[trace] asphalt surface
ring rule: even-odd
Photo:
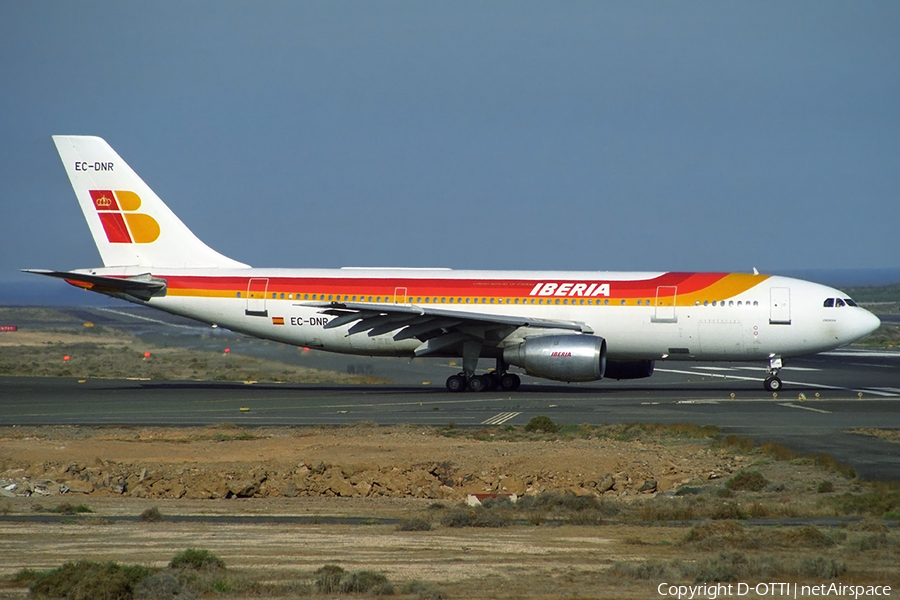
[[[110,309],[82,308],[69,310],[71,317],[129,331],[148,341],[208,349],[230,347],[232,351],[319,368],[370,374],[389,380],[391,384],[360,386],[118,380],[0,377],[0,425],[198,425],[229,422],[244,426],[275,425],[346,424],[363,421],[461,426],[522,425],[536,415],[547,415],[558,423],[620,423],[631,422],[712,424],[729,433],[783,444],[803,454],[826,453],[851,466],[866,479],[900,480],[900,445],[848,432],[852,428],[900,428],[900,352],[844,350],[789,361],[781,374],[785,388],[775,397],[761,388],[766,369],[762,364],[658,362],[655,376],[644,380],[568,385],[526,378],[518,392],[448,393],[443,380],[459,368],[445,360],[417,360],[336,356],[253,339],[137,308]]]

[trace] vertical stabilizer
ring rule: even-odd
[[[249,266],[233,260],[217,252],[199,240],[102,138],[90,136],[52,136],[105,266],[130,266],[180,268],[245,268]]]

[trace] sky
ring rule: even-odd
[[[527,2],[401,2],[75,2],[4,2],[0,15],[0,282],[21,281],[20,268],[68,269],[101,266],[99,257],[50,137],[53,133],[102,136],[200,238],[226,256],[259,267],[438,267],[491,269],[765,271],[808,269],[896,269],[900,262],[900,2],[839,2]]]

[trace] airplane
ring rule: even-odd
[[[74,286],[263,339],[336,353],[402,357],[447,357],[461,359],[462,371],[447,378],[445,387],[452,392],[518,389],[522,379],[510,367],[520,367],[528,376],[566,382],[650,378],[658,361],[764,361],[768,367],[764,388],[775,393],[783,387],[779,374],[785,359],[831,350],[861,339],[881,326],[879,319],[837,289],[798,279],[754,273],[503,271],[397,268],[287,269],[255,268],[222,255],[199,240],[102,138],[90,136],[52,136],[102,260],[103,267],[65,271],[27,269],[23,271],[63,279]],[[494,359],[495,369],[478,374],[479,359]]]

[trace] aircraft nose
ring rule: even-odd
[[[877,316],[865,309],[860,309],[860,313],[857,319],[858,339],[862,338],[870,334],[876,330],[881,326],[881,321]]]

